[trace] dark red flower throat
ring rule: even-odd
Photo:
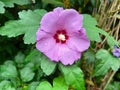
[[[68,36],[66,31],[64,30],[58,30],[54,36],[53,36],[56,41],[56,43],[60,43],[63,44],[67,42],[65,41],[69,39],[69,36]]]

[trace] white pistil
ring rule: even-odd
[[[59,34],[58,37],[59,40],[65,41],[66,39],[65,40],[65,35],[63,34]]]

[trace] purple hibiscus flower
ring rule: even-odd
[[[112,52],[115,57],[120,58],[120,48],[115,45],[113,51]]]
[[[59,60],[62,64],[67,65],[69,64],[70,65],[72,64],[81,57],[81,53],[89,48],[90,44],[90,42],[86,35],[86,32],[82,25],[83,16],[76,11],[77,10],[71,9],[64,9],[59,7],[57,8],[56,8],[52,11],[45,14],[42,19],[40,23],[40,27],[37,32],[36,35],[37,44],[36,42],[36,48],[43,53],[52,61],[59,62]]]

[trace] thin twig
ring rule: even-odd
[[[111,69],[104,77],[102,80],[102,84],[100,86],[100,90],[102,90],[102,88],[106,85],[106,81],[107,81],[109,77],[107,76],[110,76],[112,71]]]
[[[104,90],[105,90],[111,81],[116,72],[117,71],[113,71],[111,75],[103,89]]]

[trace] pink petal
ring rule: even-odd
[[[64,9],[60,7],[58,7],[53,10],[56,15],[57,13],[58,17],[60,14]]]
[[[65,65],[71,65],[77,60],[81,57],[81,53],[80,53],[69,48],[68,47],[68,46],[64,44],[65,45],[61,45],[59,49],[59,54],[60,62]]]
[[[37,32],[36,33],[36,39],[37,41],[41,39],[41,37],[42,39],[44,35],[44,38],[47,37],[49,37],[49,33],[47,36],[47,33],[39,28]]]
[[[58,23],[59,18],[59,14],[63,11],[63,8],[57,7],[59,8],[55,8],[54,11],[49,12],[44,15],[40,23],[41,25],[41,29],[47,32],[51,33],[55,33],[56,31],[61,29],[61,27]]]
[[[82,19],[83,19],[82,15],[79,14],[76,10],[72,9],[67,9],[63,11],[60,13],[59,22],[58,20],[59,25],[60,25],[66,30],[67,30],[68,33],[72,32],[70,33],[75,32],[81,29],[82,25]]]
[[[47,32],[51,33],[55,33],[57,29],[58,30],[59,29],[58,24],[57,26],[58,16],[56,13],[52,12],[48,12],[48,13],[44,15],[40,23],[41,25],[41,29]]]
[[[65,43],[69,46],[68,47],[79,52],[82,52],[88,49],[90,45],[90,42],[86,35],[85,30],[83,27],[80,31],[81,32],[75,33],[74,33],[70,36],[68,41]]]
[[[36,46],[36,48],[42,52],[47,52],[48,50],[48,53],[50,49],[53,48],[53,47],[56,43],[54,39],[51,34],[49,34],[41,30],[38,30],[38,32],[36,34],[37,41]]]
[[[55,44],[54,46],[50,46],[52,47],[48,52],[44,52],[45,55],[52,61],[59,62],[59,57],[58,53],[59,49],[59,44]]]
[[[52,47],[54,48],[51,48],[48,52],[44,52],[45,55],[52,61],[60,62],[59,61],[63,64],[66,65],[71,65],[72,64],[81,57],[81,53],[75,51],[70,49],[64,44],[65,45],[61,44],[57,44]]]
[[[49,12],[43,16],[43,17],[40,23],[41,25],[41,29],[47,32],[54,33],[58,30],[63,30],[63,29],[68,31],[70,33],[78,31],[82,26],[82,19],[83,19],[82,15],[80,15],[77,11],[73,9],[69,9],[63,10],[63,8],[59,8],[61,7],[54,9],[54,11]]]

